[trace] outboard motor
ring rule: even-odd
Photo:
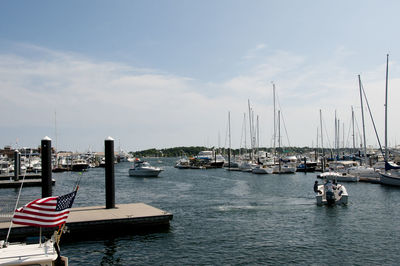
[[[334,205],[335,203],[335,195],[332,189],[328,189],[326,192],[326,200],[328,205]]]

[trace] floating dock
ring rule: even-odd
[[[19,178],[21,181],[24,177],[25,175],[25,180],[28,179],[36,179],[41,178],[41,173],[28,173],[24,174],[20,174],[19,177]],[[0,176],[0,180],[12,180],[14,177],[14,175],[12,174],[1,174]]]
[[[142,232],[150,229],[165,228],[169,228],[169,223],[173,218],[172,214],[143,203],[134,203],[130,204],[122,204],[116,205],[116,208],[107,209],[103,206],[95,206],[75,208],[71,209],[66,225],[67,229],[62,237],[62,241],[68,241],[77,239],[99,237],[104,238],[105,235],[122,235],[134,232]],[[22,240],[29,236],[39,236],[39,228],[35,227],[19,225],[13,225],[10,236],[10,241]],[[5,239],[11,222],[2,222],[0,225],[0,239]],[[51,228],[42,228],[43,235],[49,237],[58,227]]]
[[[22,180],[15,181],[13,180],[0,180],[0,189],[3,188],[18,188],[21,186]],[[23,182],[23,186],[25,187],[42,186],[42,179],[25,179]],[[52,179],[51,183],[53,184],[51,185],[55,185],[55,179]]]

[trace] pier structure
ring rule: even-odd
[[[41,145],[42,169],[41,173],[21,173],[21,155],[18,151],[14,151],[14,174],[6,174],[0,175],[0,188],[19,188],[22,182],[24,186],[34,187],[32,186],[38,186],[42,187],[42,197],[46,197],[51,196],[52,192],[52,186],[55,185],[55,181],[52,177],[51,154],[51,139],[46,136],[41,141]]]
[[[168,228],[170,222],[173,218],[173,214],[167,212],[143,203],[119,204],[115,204],[114,154],[114,140],[109,136],[105,141],[105,153],[106,159],[105,176],[106,206],[93,206],[74,208],[70,209],[70,213],[66,225],[67,229],[63,235],[62,241],[71,241],[88,237],[103,238],[112,235],[124,235],[128,233],[141,232],[145,230],[155,230]],[[20,225],[13,225],[10,236],[11,241],[24,239],[29,236],[37,235],[39,229],[35,227]],[[0,222],[0,239],[4,239],[7,234],[10,222]],[[43,235],[50,237],[57,228],[42,228]],[[48,189],[48,179],[44,188],[42,184],[42,195],[44,192],[52,194]],[[46,161],[47,164],[51,164],[51,161]]]

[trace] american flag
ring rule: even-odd
[[[35,200],[16,210],[12,220],[13,224],[18,224],[25,225],[41,227],[53,227],[58,226],[66,222],[69,212],[69,208],[71,208],[75,198],[77,191],[75,191],[68,194],[56,197],[48,197],[40,199]]]

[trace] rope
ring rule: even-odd
[[[369,112],[374,128],[374,129],[377,139],[382,155],[384,155],[382,147],[380,141],[376,128],[375,123],[373,118],[372,113],[370,109],[368,101],[366,95],[364,88],[361,82],[361,87],[366,101]]]
[[[20,197],[26,174],[27,171],[24,172],[26,173],[24,173],[20,188],[17,199],[14,210],[12,218],[13,217],[14,217],[16,209],[17,209]],[[7,244],[11,230],[12,226],[12,221],[11,219],[6,239],[4,243],[4,247]],[[29,161],[31,158],[31,152],[29,155]],[[16,169],[13,170],[16,171]]]

